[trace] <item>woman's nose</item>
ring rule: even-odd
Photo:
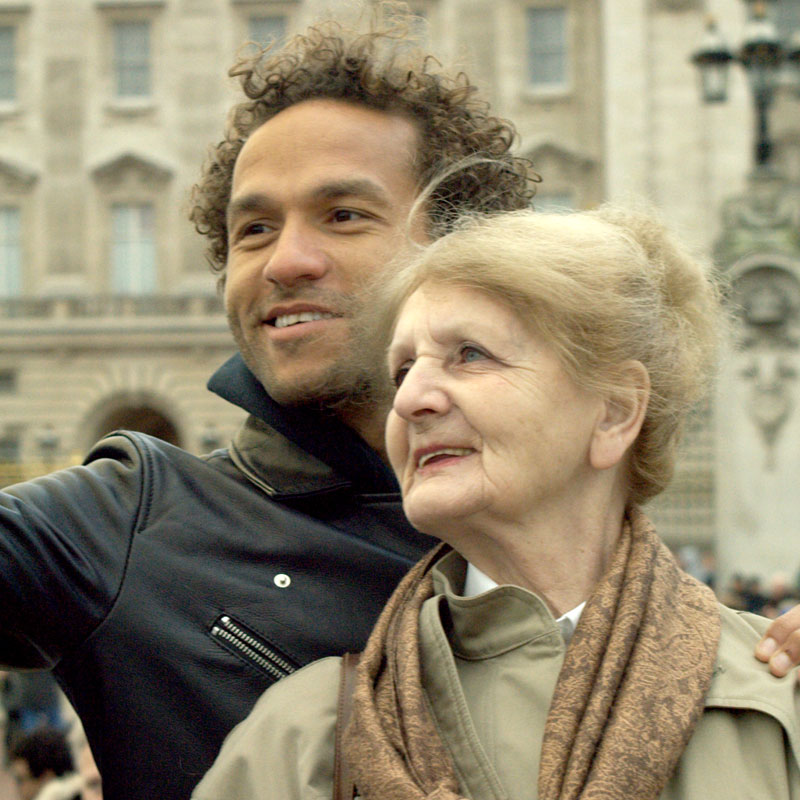
[[[427,416],[446,413],[452,404],[441,373],[441,368],[437,362],[418,359],[411,367],[396,391],[393,406],[394,410],[399,416],[408,421],[418,420]]]
[[[321,248],[313,230],[305,226],[287,222],[281,230],[263,268],[263,278],[269,282],[284,286],[290,286],[300,282],[318,280],[326,274],[330,266],[330,261],[325,251]]]

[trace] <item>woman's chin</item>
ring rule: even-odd
[[[462,526],[464,518],[469,516],[471,511],[466,504],[451,500],[447,502],[438,501],[434,502],[404,502],[404,511],[410,522],[419,531],[449,541],[449,533],[454,527],[458,528]]]

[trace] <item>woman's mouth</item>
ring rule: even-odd
[[[453,457],[461,457],[469,455],[475,451],[471,448],[453,447],[447,448],[440,448],[425,453],[420,456],[417,461],[417,469],[421,469],[427,465],[434,463]]]

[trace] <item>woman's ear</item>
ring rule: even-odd
[[[590,450],[590,463],[594,468],[599,470],[611,468],[620,463],[637,438],[645,418],[650,394],[650,382],[648,372],[641,362],[632,360],[619,365],[613,388],[606,396],[602,413],[595,428]]]

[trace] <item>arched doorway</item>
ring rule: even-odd
[[[134,430],[154,436],[176,446],[181,446],[181,438],[175,424],[165,415],[160,411],[148,404],[132,404],[119,406],[107,412],[95,426],[95,440],[114,430],[121,429]]]

